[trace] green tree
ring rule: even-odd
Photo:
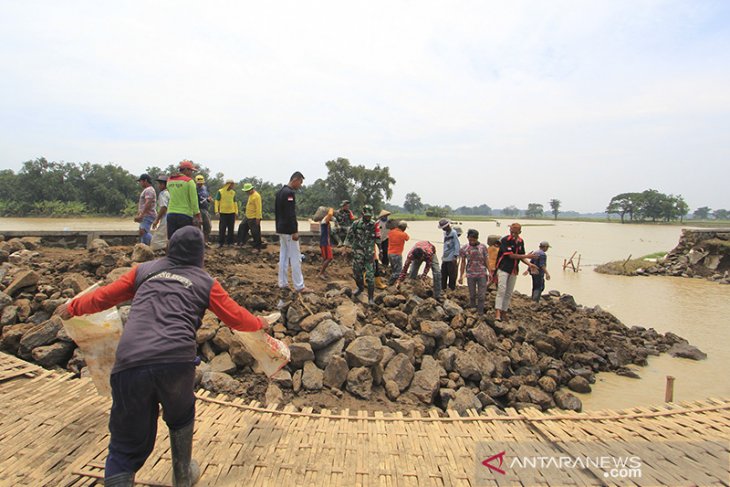
[[[542,204],[534,203],[529,203],[526,211],[525,216],[529,218],[538,218],[542,217],[544,212]]]
[[[397,181],[390,175],[388,166],[382,167],[376,164],[373,168],[367,168],[362,165],[353,166],[346,158],[338,158],[337,160],[325,162],[328,170],[328,175],[325,181],[325,186],[330,193],[330,200],[333,206],[337,206],[341,200],[350,199],[354,208],[358,208],[366,204],[370,204],[376,209],[382,209],[385,201],[392,197],[392,187]]]
[[[549,202],[550,208],[551,206],[551,211],[554,216],[554,218],[556,221],[559,214],[559,210],[561,205],[561,201],[557,199],[551,199]]]
[[[406,194],[405,200],[403,206],[405,210],[409,213],[416,213],[423,208],[423,204],[421,199],[419,195],[414,192]]]
[[[502,209],[501,211],[504,216],[517,216],[520,214],[520,210],[515,206],[513,204]]]
[[[713,211],[713,217],[718,220],[726,220],[730,219],[730,211],[723,209],[718,209]]]
[[[616,214],[620,215],[621,223],[624,223],[624,218],[627,213],[630,220],[634,221],[634,214],[639,210],[639,201],[641,198],[641,193],[623,193],[612,197],[606,209],[606,213],[610,216],[610,214]]]
[[[693,216],[696,219],[701,219],[703,220],[708,219],[711,210],[708,206],[704,206],[698,208],[694,211]]]

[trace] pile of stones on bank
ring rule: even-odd
[[[332,282],[324,292],[294,298],[282,309],[282,320],[273,326],[273,334],[291,347],[291,362],[269,383],[255,373],[256,364],[232,332],[208,312],[196,336],[202,361],[197,374],[198,384],[209,390],[279,404],[323,391],[364,400],[383,398],[408,410],[414,404],[458,411],[534,407],[544,410],[556,407],[580,412],[581,400],[571,392],[589,392],[597,373],[605,370],[637,378],[634,365],[646,365],[648,356],[678,349],[680,357],[703,358],[701,353],[677,335],[636,327],[627,327],[602,309],[579,307],[571,296],[552,291],[538,308],[516,292],[510,322],[499,322],[477,317],[474,310],[463,308],[469,296],[461,287],[441,304],[428,296],[431,291],[420,283],[403,286],[400,294],[384,291],[376,294],[376,307],[354,301],[345,283]],[[107,282],[127,271],[132,263],[154,257],[141,243],[134,249],[110,248],[100,241],[91,246],[87,257],[75,262],[45,262],[38,253],[37,240],[0,242],[0,248],[8,252],[8,261],[0,266],[0,349],[48,367],[63,367],[79,375],[88,375],[82,354],[65,332],[59,319],[50,317],[55,307],[87,287],[95,277],[107,275]],[[254,311],[275,311],[278,292],[234,275],[217,275],[236,301]],[[216,255],[207,256],[208,269],[225,268],[225,262],[216,262]],[[253,376],[257,377],[259,388],[244,385]],[[129,307],[120,307],[124,318]]]

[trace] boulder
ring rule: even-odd
[[[13,305],[5,306],[0,314],[0,330],[7,326],[16,324],[18,320],[18,307]]]
[[[117,267],[107,274],[104,280],[104,284],[109,284],[119,279],[123,275],[130,271],[133,268],[129,267]]]
[[[667,352],[674,357],[685,358],[695,360],[702,360],[707,358],[707,354],[703,352],[696,347],[688,344],[689,343],[675,343]]]
[[[202,320],[202,324],[201,325],[196,332],[196,342],[199,344],[205,343],[207,341],[212,339],[216,335],[217,331],[221,326],[216,316],[211,312],[206,312]]]
[[[333,357],[341,355],[344,348],[345,342],[345,338],[340,338],[340,339],[323,348],[319,350],[315,351],[315,362],[319,368],[326,368],[330,362]]]
[[[282,391],[275,383],[270,383],[267,388],[265,394],[265,402],[267,406],[278,404],[282,404],[284,401],[284,396]]]
[[[400,395],[401,391],[397,383],[393,381],[385,381],[384,386],[385,391],[386,395],[391,401],[395,401]]]
[[[49,345],[36,347],[32,351],[32,357],[37,363],[45,367],[50,367],[64,364],[71,358],[73,351],[76,347],[74,343],[70,342],[59,341]]]
[[[5,293],[0,291],[0,310],[4,308],[6,306],[10,305],[13,301],[12,297]]]
[[[308,361],[303,365],[302,382],[303,389],[314,391],[323,389],[323,371],[316,366],[314,362]]]
[[[377,337],[369,336],[361,336],[352,341],[345,352],[349,367],[358,367],[363,366],[368,367],[379,363],[383,356],[383,347],[381,341]]]
[[[243,385],[237,380],[225,373],[212,371],[207,371],[202,374],[201,382],[200,383],[201,387],[212,392],[221,393],[237,394],[243,391]]]
[[[303,367],[304,363],[308,361],[312,361],[316,358],[310,344],[305,342],[297,342],[289,345],[289,348],[291,357],[290,364],[292,368],[297,369]]]
[[[584,393],[591,392],[591,387],[587,379],[581,376],[574,376],[567,384],[568,388],[575,392]]]
[[[391,322],[401,329],[405,329],[408,324],[408,315],[404,312],[397,309],[388,309],[385,313],[386,318]]]
[[[293,302],[288,308],[286,312],[286,327],[295,330],[302,328],[300,324],[309,313],[306,309],[303,304],[298,302]]]
[[[402,353],[408,356],[412,361],[414,357],[416,345],[413,339],[409,338],[399,338],[395,339],[389,340],[385,344],[390,348],[397,354]]]
[[[55,317],[34,327],[23,336],[19,344],[19,355],[23,358],[31,358],[31,351],[37,347],[50,344],[55,341],[58,332],[62,326],[61,318]]]
[[[293,388],[293,377],[287,369],[283,368],[269,378],[281,388],[289,389]],[[301,379],[301,373],[300,376]]]
[[[529,385],[521,385],[518,390],[515,396],[516,401],[523,403],[531,403],[539,406],[544,411],[553,405],[552,397],[548,394],[540,389]]]
[[[350,328],[354,328],[358,321],[358,317],[359,307],[353,303],[349,301],[345,301],[337,307],[335,312],[338,320],[341,325]]]
[[[236,371],[237,367],[233,360],[228,352],[224,352],[217,355],[209,362],[210,370],[213,372],[220,372],[228,374]]]
[[[133,262],[141,263],[142,262],[146,262],[152,260],[155,258],[153,250],[147,245],[142,243],[138,243],[134,246],[131,258]]]
[[[333,315],[329,312],[320,312],[308,316],[300,321],[299,324],[300,328],[305,331],[310,332],[321,322],[328,319],[331,320]]]
[[[480,401],[470,388],[466,387],[463,387],[457,390],[452,400],[447,403],[447,407],[456,411],[461,415],[466,415],[467,410],[474,410],[478,413],[483,407]]]
[[[17,355],[22,336],[38,325],[22,323],[21,324],[9,325],[2,328],[2,335],[0,338],[0,348],[4,350]]]
[[[109,248],[109,244],[105,240],[98,238],[91,240],[86,249],[91,252],[98,252],[103,251]]]
[[[414,377],[415,369],[410,359],[407,355],[400,353],[391,359],[388,363],[383,374],[383,378],[386,384],[390,381],[396,383],[400,392],[401,392],[407,389]]]
[[[498,338],[494,329],[485,323],[481,323],[476,327],[471,330],[471,332],[475,340],[481,345],[488,349],[492,349],[498,342]]]
[[[447,314],[437,301],[432,298],[428,298],[416,306],[411,315],[417,322],[426,320],[433,321],[443,321],[447,318]]]
[[[542,376],[538,381],[539,386],[547,393],[554,393],[557,388],[557,384],[554,378],[547,376]]]
[[[312,349],[316,351],[322,349],[343,337],[343,331],[341,326],[332,320],[324,320],[315,327],[310,334],[309,340]]]
[[[14,296],[25,288],[35,287],[39,280],[39,275],[35,271],[27,270],[19,273],[8,286],[4,291],[8,296]]]
[[[421,333],[427,336],[437,339],[443,338],[447,332],[451,330],[448,324],[442,321],[435,321],[425,320],[420,323],[420,329]]]
[[[347,390],[354,395],[364,399],[370,399],[372,392],[373,378],[370,371],[367,367],[356,367],[349,370],[347,377]]]
[[[417,399],[426,404],[432,404],[439,389],[440,379],[440,367],[431,356],[425,356],[420,370],[415,373],[412,381],[409,390]]]
[[[572,411],[581,412],[582,408],[582,404],[581,400],[569,392],[562,390],[557,390],[553,395],[555,403],[559,408]]]
[[[346,380],[349,372],[348,362],[342,356],[335,356],[330,361],[324,371],[323,378],[323,384],[331,388],[340,389]]]
[[[463,308],[453,301],[449,299],[445,299],[442,305],[443,309],[446,314],[446,316],[450,319],[462,313],[463,313]]]
[[[210,341],[219,351],[228,351],[230,348],[233,342],[238,340],[235,336],[233,331],[226,326],[220,326],[217,331]]]

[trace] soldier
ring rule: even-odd
[[[380,239],[379,228],[376,222],[372,220],[373,212],[373,207],[370,205],[364,205],[362,211],[362,217],[353,223],[349,232],[348,238],[351,243],[353,252],[352,256],[353,276],[357,286],[354,296],[360,295],[364,289],[363,273],[365,273],[365,278],[368,288],[368,303],[372,305],[374,301],[373,297],[375,285],[374,280],[374,270],[375,248]]]
[[[346,200],[343,200],[340,208],[335,213],[335,220],[337,224],[337,227],[335,235],[338,241],[339,245],[345,245],[346,238],[349,230],[355,219],[355,217],[350,209],[350,201]]]

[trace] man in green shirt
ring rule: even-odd
[[[197,227],[201,227],[201,217],[198,200],[197,188],[192,176],[196,169],[192,162],[188,160],[182,160],[179,165],[179,172],[168,178],[167,187],[170,197],[167,215],[167,227],[168,239],[172,236],[175,231],[185,226],[193,225]]]

